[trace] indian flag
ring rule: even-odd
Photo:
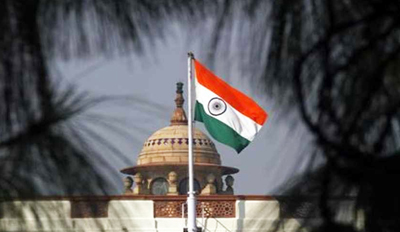
[[[204,123],[206,128],[214,139],[233,148],[239,153],[252,141],[263,125],[267,118],[267,113],[250,98],[229,85],[206,68],[198,61],[194,59],[195,71],[195,89],[196,95],[195,116],[195,120]]]

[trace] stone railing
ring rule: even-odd
[[[196,209],[198,217],[204,217],[227,218],[234,218],[236,214],[236,206],[235,208],[236,201],[236,197],[200,197],[197,201],[197,205]],[[187,217],[187,214],[183,215],[182,210],[187,211],[185,201],[186,203],[186,198],[178,197],[180,198],[162,199],[154,199],[154,209],[155,217],[169,218],[178,217]]]
[[[72,232],[79,231],[142,231],[165,231],[182,231],[187,219],[182,218],[182,206],[186,200],[186,196],[156,196],[142,195],[138,196],[125,195],[121,196],[92,196],[70,197],[53,197],[0,199],[0,231],[33,231],[37,232],[64,231]],[[275,228],[280,219],[280,204],[275,198],[268,196],[198,196],[197,203],[198,225],[210,231],[246,231],[253,232],[270,231]],[[294,231],[300,226],[295,219],[284,218],[285,226],[278,231]]]
[[[123,196],[83,196],[61,197],[49,197],[27,198],[17,198],[0,200],[4,204],[10,205],[11,202],[61,202],[70,202],[70,218],[104,218],[108,217],[109,205],[109,201],[139,201],[148,200],[153,201],[154,218],[178,218],[182,217],[182,208],[186,211],[184,203],[186,202],[186,196],[153,196],[149,195],[131,196],[121,195]],[[274,200],[274,198],[269,196],[242,196],[199,196],[197,199],[197,213],[199,217],[230,218],[234,218],[236,214],[236,201],[239,200]],[[0,219],[7,213],[0,209]],[[185,217],[188,215],[183,215]]]

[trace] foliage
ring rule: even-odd
[[[341,208],[329,207],[329,199],[335,196],[355,196],[354,215],[360,210],[365,214],[365,231],[396,231],[400,228],[397,220],[399,213],[398,191],[392,185],[400,176],[399,156],[400,82],[398,66],[400,61],[400,48],[399,1],[349,1],[345,0],[331,1],[298,0],[294,1],[274,1],[270,3],[271,11],[270,17],[261,17],[257,9],[266,2],[254,0],[249,3],[249,13],[254,24],[260,24],[258,20],[268,23],[266,19],[270,20],[271,26],[270,32],[261,34],[255,30],[250,36],[257,40],[268,40],[270,35],[270,45],[261,44],[255,51],[268,54],[267,58],[258,63],[261,70],[260,76],[271,93],[276,92],[288,99],[288,107],[296,106],[302,120],[314,137],[316,154],[323,155],[326,161],[318,178],[310,179],[309,183],[295,187],[313,190],[306,194],[317,194],[320,198],[318,205],[323,221],[319,228],[328,231],[342,227],[355,229],[357,218],[349,222],[341,222],[337,220]],[[254,52],[250,56],[255,59],[264,56]],[[308,187],[317,184],[317,188]]]
[[[80,56],[95,55],[99,52],[109,54],[117,47],[122,52],[144,52],[143,39],[152,41],[163,36],[165,22],[170,19],[193,23],[203,18],[212,20],[214,32],[210,35],[212,48],[218,51],[228,50],[231,43],[224,40],[237,34],[243,60],[243,68],[264,84],[265,93],[280,99],[286,109],[296,109],[302,120],[314,137],[314,154],[325,156],[326,162],[319,170],[320,175],[302,186],[295,184],[293,189],[304,187],[304,192],[319,196],[318,206],[323,220],[317,229],[326,230],[354,230],[357,219],[345,223],[336,219],[341,207],[332,207],[327,203],[332,196],[355,196],[354,213],[360,210],[365,214],[365,231],[396,231],[399,227],[399,192],[393,187],[400,174],[399,166],[399,125],[400,83],[398,66],[400,46],[399,35],[399,2],[392,0],[338,0],[334,1],[294,0],[267,1],[259,0],[233,1],[226,0],[212,1],[178,0],[164,1],[138,0],[134,1],[122,0],[118,1],[96,0],[75,1],[31,0],[5,0],[0,3],[0,26],[2,33],[0,40],[0,138],[1,169],[0,188],[26,192],[37,191],[37,185],[30,183],[26,174],[39,169],[34,165],[38,160],[42,169],[38,178],[46,183],[67,186],[65,175],[75,178],[80,178],[70,174],[83,169],[75,164],[84,165],[96,177],[99,172],[93,169],[84,154],[97,154],[84,138],[77,135],[80,128],[70,121],[90,105],[93,99],[81,101],[78,93],[71,90],[59,92],[51,80],[49,70],[50,61],[56,57],[70,58]]]
[[[73,86],[64,88],[52,74],[52,65],[55,59],[63,58],[67,59],[101,54],[112,55],[117,48],[122,52],[133,52],[141,53],[143,49],[143,39],[153,41],[163,34],[163,21],[167,17],[175,17],[182,11],[193,12],[193,1],[134,1],[122,0],[118,1],[98,0],[72,1],[34,0],[30,1],[18,0],[6,0],[0,2],[0,157],[0,187],[2,196],[18,196],[44,194],[81,194],[105,191],[107,185],[101,170],[108,167],[108,163],[100,158],[99,153],[107,151],[122,159],[117,149],[100,136],[88,124],[96,122],[93,118],[85,121],[79,116],[100,103],[111,100],[104,97],[96,98],[77,91]]]

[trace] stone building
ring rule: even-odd
[[[187,120],[185,112],[182,107],[184,102],[182,95],[182,83],[177,84],[176,108],[173,112],[170,125],[155,132],[145,141],[136,166],[124,168],[120,171],[127,175],[124,181],[125,189],[121,189],[121,195],[113,196],[77,196],[28,198],[8,199],[0,200],[0,231],[12,232],[19,231],[49,232],[53,231],[64,232],[99,231],[116,232],[171,232],[182,231],[186,224],[186,219],[187,167],[188,143]],[[198,225],[203,231],[228,232],[296,231],[299,227],[299,223],[295,215],[285,213],[282,206],[278,200],[270,196],[248,196],[234,195],[233,184],[234,179],[231,175],[239,172],[238,168],[222,166],[220,157],[212,140],[199,130],[195,129],[193,138],[194,148],[194,156],[197,197],[197,219]]]
[[[138,158],[136,166],[123,169],[121,172],[132,176],[133,178],[129,176],[124,180],[125,186],[125,194],[144,195],[186,195],[188,186],[188,123],[186,114],[183,108],[184,99],[182,95],[183,83],[177,83],[176,100],[175,98],[176,108],[173,112],[170,125],[157,131],[148,138],[144,143],[143,148]],[[194,171],[195,176],[194,185],[196,191],[201,195],[212,195],[216,194],[220,195],[233,194],[233,184],[234,178],[230,175],[239,172],[237,168],[221,166],[221,159],[212,140],[197,128],[194,128],[193,137]],[[131,190],[131,183],[135,182],[135,187]],[[224,184],[222,178],[225,175],[225,189],[223,188]]]

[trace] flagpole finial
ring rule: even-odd
[[[188,57],[192,57],[190,58],[194,59],[194,54],[192,52],[188,52]]]

